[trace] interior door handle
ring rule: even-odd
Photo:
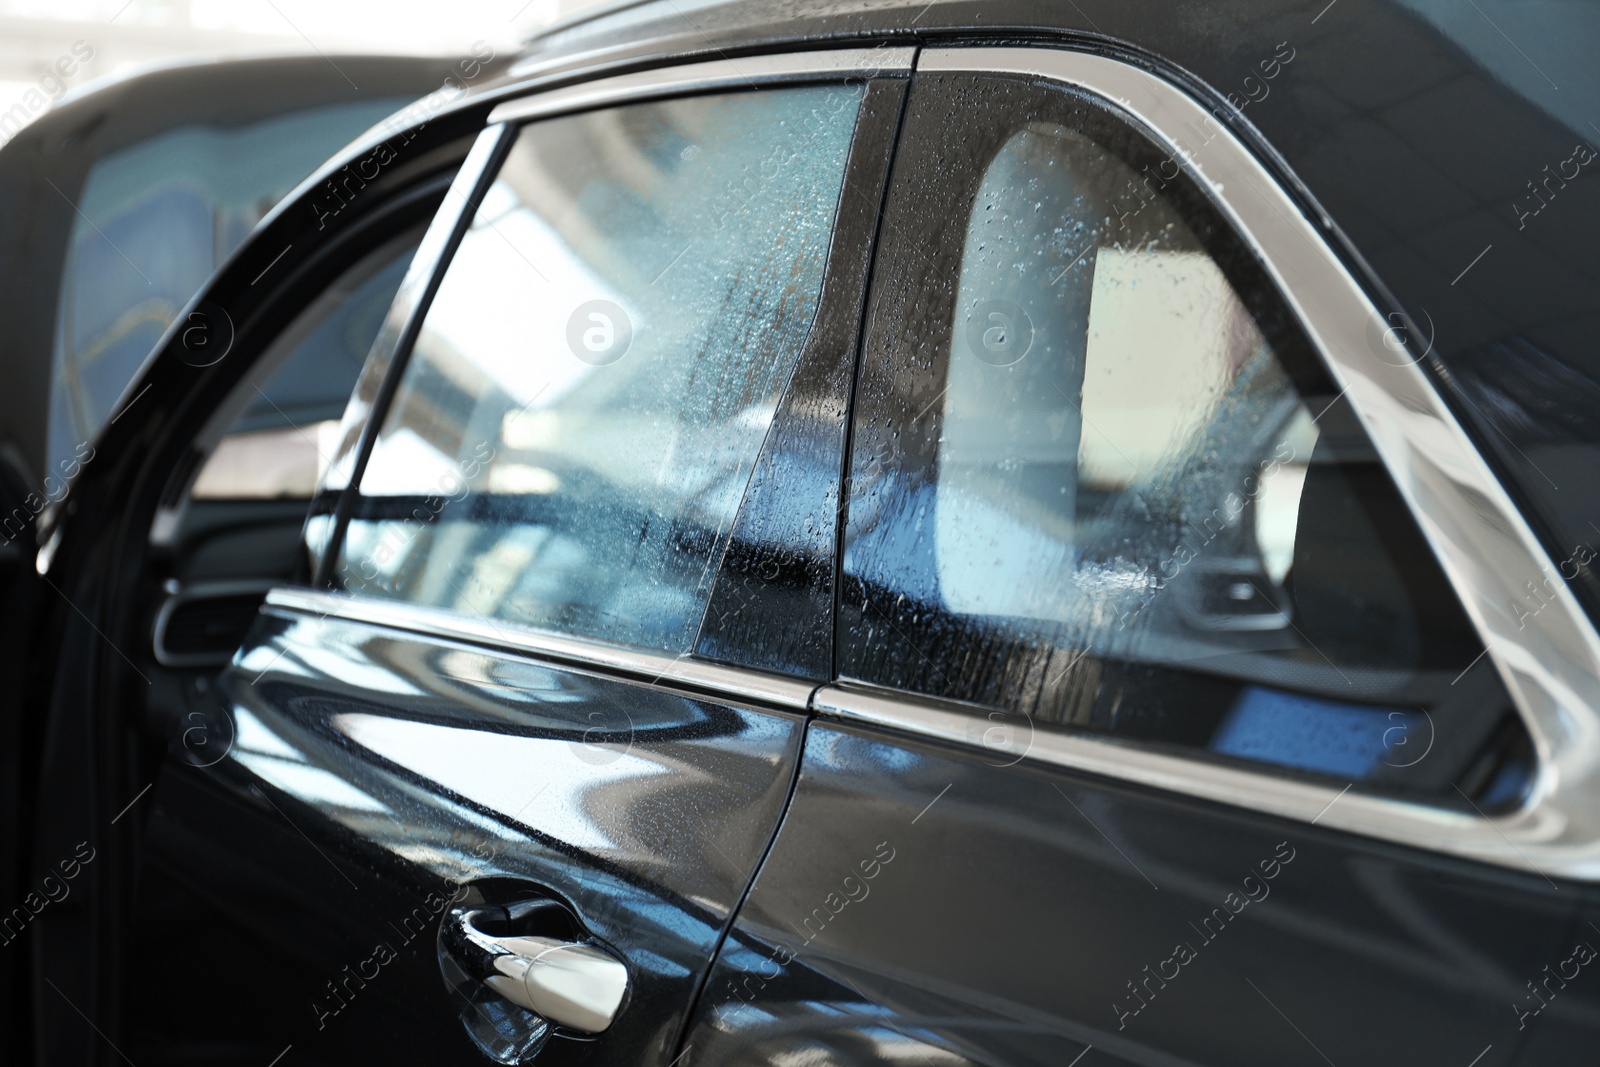
[[[481,927],[518,920],[539,909],[545,901],[505,908],[464,907],[453,910],[445,932],[451,954],[462,969],[507,1000],[557,1025],[587,1035],[607,1030],[624,1004],[629,987],[628,969],[622,962],[595,945],[536,935],[495,935]]]

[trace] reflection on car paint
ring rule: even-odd
[[[396,943],[395,925],[429,895],[469,884],[554,894],[627,963],[636,997],[654,1006],[651,1012],[623,1012],[605,1037],[629,1062],[645,1062],[673,1040],[716,942],[776,825],[797,755],[801,718],[782,712],[757,712],[512,656],[329,618],[268,612],[224,682],[236,738],[228,759],[163,787],[164,833],[197,833],[222,811],[235,829],[212,850],[167,852],[163,870],[226,895],[246,893],[279,922],[323,928],[322,959],[307,962],[288,944],[254,949],[255,967],[226,993],[232,999],[260,986],[263,1004],[298,990],[291,1015],[259,1024],[290,1041],[315,1034],[319,1049],[360,1059],[380,1046],[392,1057],[450,1062],[471,1048],[452,1011],[441,1010],[442,980],[405,962],[421,943],[412,938],[372,984],[338,1013],[326,985],[342,965],[371,958],[374,943]],[[200,989],[186,1003],[186,1041],[202,1040],[210,1023],[232,1017]],[[403,1013],[409,1025],[377,1037],[356,1018],[371,1010]],[[248,917],[202,909],[208,928],[221,937]],[[280,878],[286,860],[297,870],[293,889]],[[239,942],[259,946],[256,933],[239,929]]]

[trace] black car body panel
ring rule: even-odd
[[[615,949],[631,966],[631,997],[658,1010],[628,1013],[601,1041],[558,1041],[540,1062],[654,1062],[674,1041],[725,925],[763,853],[788,795],[802,724],[794,713],[755,710],[359,624],[265,616],[247,642],[251,649],[225,679],[225,709],[209,724],[215,752],[232,740],[214,775],[175,765],[161,775],[152,794],[146,871],[129,959],[132,1029],[125,1047],[136,1062],[258,1063],[293,1045],[303,1062],[449,1062],[472,1054],[457,1017],[481,1009],[450,994],[439,974],[438,921],[464,879],[489,883],[500,903],[556,893],[590,935]],[[173,927],[202,929],[252,962],[235,981],[206,984],[180,1000],[166,992],[184,982],[189,960],[168,950]]]
[[[233,749],[218,763],[183,735],[151,740],[138,668],[150,589],[146,540],[159,495],[197,427],[281,325],[382,229],[427,216],[495,104],[526,91],[678,61],[854,45],[1026,42],[1099,51],[1159,72],[1223,114],[1228,92],[1289,45],[1271,93],[1226,120],[1325,227],[1346,264],[1411,343],[1542,527],[1552,560],[1571,554],[1600,427],[1592,418],[1592,277],[1583,255],[1600,228],[1600,201],[1579,181],[1548,206],[1571,214],[1521,243],[1504,216],[1523,176],[1465,159],[1454,133],[1468,123],[1515,158],[1568,159],[1568,130],[1408,7],[1386,2],[1290,12],[1262,5],[935,3],[639,4],[585,20],[533,43],[517,72],[444,107],[332,216],[325,187],[376,151],[371,139],[332,161],[267,219],[191,308],[228,310],[238,356],[198,370],[171,328],[122,409],[46,530],[47,618],[17,646],[35,663],[23,694],[49,712],[41,775],[38,868],[93,842],[73,904],[37,922],[39,1062],[113,1062],[125,1040],[136,1062],[476,1062],[422,926],[471,869],[485,893],[553,896],[591,936],[637,965],[634,1014],[595,1041],[561,1040],[538,1062],[792,1062],[1075,1063],[1572,1063],[1600,1029],[1600,1003],[1580,959],[1600,910],[1594,889],[1068,772],[666,685],[658,675],[592,669],[482,637],[473,643],[273,608],[255,625],[200,736]],[[760,613],[788,621],[782,638],[739,624],[703,635],[698,657],[814,681],[833,680],[832,641],[805,606],[833,612],[838,572],[815,558],[832,546],[795,516],[844,499],[830,465],[849,444],[839,371],[851,363],[878,205],[839,212],[859,243],[834,249],[829,276],[851,292],[777,441],[800,475],[770,464],[758,484],[783,490],[721,574],[723,615],[738,615],[756,578]],[[627,773],[552,786],[571,803],[534,822],[518,753],[538,762],[597,754]],[[201,1024],[163,996],[205,961],[229,970],[199,997]],[[1567,463],[1558,497],[1535,484],[1555,461]],[[1566,577],[1596,606],[1587,569]],[[662,766],[686,777],[651,791]],[[229,965],[234,944],[260,967]],[[67,1007],[98,1021],[103,1043]]]
[[[253,129],[312,116],[321,142],[303,132],[302,152],[322,153],[346,142],[388,111],[437,89],[454,68],[454,62],[420,57],[340,56],[357,89],[322,57],[278,57],[180,64],[109,79],[66,95],[58,105],[6,141],[0,164],[0,267],[9,293],[0,345],[7,387],[0,401],[0,559],[6,622],[3,661],[7,677],[30,677],[29,686],[54,684],[25,650],[40,592],[56,596],[32,576],[39,516],[62,501],[72,476],[94,448],[89,440],[78,441],[59,456],[50,455],[50,415],[60,376],[55,365],[68,295],[118,329],[129,305],[152,299],[139,291],[149,280],[128,269],[131,286],[67,276],[74,233],[94,230],[95,221],[82,212],[86,187],[106,160],[126,159],[178,134],[233,141],[234,158],[245,164]],[[34,714],[20,690],[9,690],[0,710],[6,767],[0,775],[0,817],[16,834],[0,852],[0,883],[24,895],[44,717]],[[188,252],[190,234],[168,238],[148,230],[119,234],[122,247],[100,246],[122,265],[130,252],[150,267],[145,255],[168,245]],[[22,954],[13,953],[0,975],[0,1032],[26,1027],[14,1011]],[[246,237],[240,229],[271,207],[270,200],[231,220],[218,208],[215,256],[224,257]],[[163,177],[167,186],[182,186],[204,162],[175,157]],[[120,386],[129,382],[145,353],[128,347],[138,339],[122,337],[123,356],[133,355]],[[183,291],[144,340],[145,346],[190,294]],[[279,159],[263,171],[281,170],[292,162]],[[313,155],[304,162],[307,173],[320,161]],[[157,174],[145,166],[140,177],[153,181]],[[155,321],[147,313],[133,331]],[[276,191],[285,193],[302,172]]]
[[[1564,1062],[1522,1055],[1522,1042],[1545,1024],[1520,1030],[1510,1005],[1530,997],[1524,983],[1569,956],[1573,943],[1593,940],[1578,930],[1571,894],[1534,875],[1492,872],[1261,815],[1182,802],[1117,783],[1017,765],[1002,751],[984,756],[818,722],[808,730],[804,768],[780,834],[714,972],[687,1041],[703,1064],[779,1064],[820,1052],[847,1063],[1029,1064],[1202,1064],[1259,1065],[1329,1061],[1403,1065],[1438,1059],[1489,1064]],[[1588,1034],[1596,1001],[1575,989],[1551,1009]]]
[[[45,675],[30,682],[52,703],[52,713],[38,723],[36,837],[28,844],[42,869],[73,853],[89,825],[125,834],[135,827],[110,821],[151,779],[110,753],[126,745],[128,722],[99,721],[92,709],[105,701],[143,706],[149,678],[137,669],[120,679],[98,674],[102,653],[130,667],[117,648],[144,646],[148,636],[97,646],[81,637],[101,628],[86,614],[110,608],[122,615],[114,626],[148,634],[150,578],[138,568],[101,569],[86,562],[106,550],[76,541],[66,528],[78,522],[145,547],[165,481],[182,465],[186,441],[167,432],[185,425],[191,434],[248,370],[248,363],[295,313],[364,253],[433,215],[476,130],[438,121],[402,145],[388,171],[360,190],[365,213],[344,212],[339,225],[320,226],[313,210],[271,215],[257,235],[281,240],[267,256],[256,240],[243,245],[207,292],[214,307],[227,306],[231,314],[190,321],[188,342],[202,350],[216,339],[251,357],[237,361],[189,355],[177,326],[167,333],[179,349],[160,352],[125,396],[145,405],[138,420],[114,417],[99,440],[101,486],[145,498],[136,514],[105,498],[109,511],[100,511],[86,485],[97,477],[84,467],[84,492],[43,513],[46,553],[52,534],[74,562],[61,571],[81,576],[64,584],[41,574],[37,602],[53,596],[64,613],[32,631],[35,636],[63,642],[63,652],[33,663]],[[35,951],[36,987],[48,990],[47,978],[67,992],[54,1002],[37,999],[35,1031],[41,1043],[66,1042],[40,1053],[80,1063],[92,1055],[93,1044],[66,1023],[76,1005],[89,1012],[119,993],[111,976],[121,964],[102,957],[92,973],[67,961],[96,936],[87,924],[116,921],[103,902],[129,898],[133,870],[94,862],[73,887],[80,905],[42,914],[30,927],[30,938],[49,947]],[[97,751],[121,767],[102,782],[85,786],[81,769],[100,760]],[[250,285],[271,267],[283,282],[272,287]],[[138,759],[158,759],[169,739],[163,738]],[[304,258],[283,251],[290,244],[304,250]],[[146,779],[129,791],[124,777]],[[62,632],[85,626],[76,638]],[[97,991],[85,983],[106,981]],[[98,833],[90,848],[102,848]]]

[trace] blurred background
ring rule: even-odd
[[[69,90],[103,76],[120,74],[150,63],[203,54],[222,56],[297,53],[392,53],[442,55],[466,52],[474,42],[484,40],[503,54],[518,38],[553,22],[600,4],[594,0],[331,0],[0,0],[0,113],[22,99],[78,39],[92,46],[95,54],[66,82]],[[3,136],[12,137],[16,131],[8,126]]]
[[[0,285],[0,361],[8,384],[43,401],[22,408],[0,454],[0,479],[41,490],[44,503],[55,500],[149,353],[186,303],[274,205],[342,146],[403,108],[432,105],[490,79],[511,61],[521,41],[545,27],[615,2],[608,0],[0,0]],[[300,429],[334,424],[364,350],[343,361],[324,360],[316,382],[289,377],[267,388],[238,428],[243,435],[200,480],[204,493],[238,496],[307,495],[317,473],[315,434]]]

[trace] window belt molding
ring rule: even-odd
[[[371,597],[282,586],[268,593],[262,611],[281,616],[369,624],[443,640],[453,640],[488,648],[526,654],[563,666],[585,668],[647,684],[690,689],[733,701],[798,711],[806,710],[816,684],[796,679],[648,650],[631,648],[540,630],[505,621],[469,616],[445,609]]]

